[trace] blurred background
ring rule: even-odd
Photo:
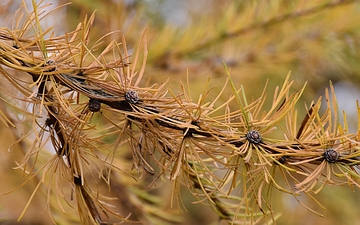
[[[356,101],[360,99],[360,5],[359,1],[301,0],[241,0],[237,1],[229,0],[90,0],[57,1],[44,1],[50,4],[48,11],[68,2],[72,3],[55,11],[43,21],[43,26],[47,28],[52,26],[56,35],[61,35],[76,28],[77,24],[96,10],[96,16],[91,37],[92,44],[106,34],[115,31],[120,31],[104,37],[103,44],[98,47],[100,53],[113,38],[119,42],[124,34],[130,52],[134,51],[145,29],[149,54],[145,74],[153,82],[161,83],[169,78],[175,93],[179,86],[179,80],[185,81],[188,75],[194,100],[202,92],[205,81],[210,78],[210,87],[215,86],[208,97],[216,96],[226,79],[223,61],[231,70],[231,75],[238,86],[243,85],[249,98],[260,96],[267,81],[267,91],[270,100],[275,87],[282,85],[286,75],[291,71],[291,79],[295,81],[293,88],[298,91],[307,81],[305,92],[298,105],[300,120],[306,112],[304,105],[308,105],[322,96],[329,85],[329,80],[333,82],[338,100],[339,108],[346,111],[350,132],[357,132],[357,120]],[[315,196],[325,206],[326,210],[320,208],[311,200],[304,198],[303,203],[321,212],[324,218],[318,216],[305,209],[291,196],[274,191],[273,203],[274,211],[281,214],[276,224],[324,224],[328,225],[347,224],[360,224],[360,215],[358,209],[360,198],[359,189],[349,187],[335,187],[330,185]],[[8,147],[17,139],[9,136],[7,128],[0,127],[2,152],[0,159],[0,178],[2,182],[0,193],[6,192],[16,187],[25,180],[21,173],[12,171],[18,156],[16,151],[7,152]],[[12,224],[18,218],[34,188],[29,185],[8,195],[0,196],[0,224]],[[218,224],[217,218],[208,207],[191,202],[196,200],[185,191],[183,201],[187,210],[182,210],[181,215],[183,219],[179,224]],[[48,224],[47,212],[41,214],[45,203],[36,197],[20,224]],[[0,3],[0,26],[11,28],[15,12],[23,2],[19,0],[5,0]],[[231,93],[230,89],[224,96],[224,102]],[[31,1],[24,1],[31,10]]]

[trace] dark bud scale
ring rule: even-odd
[[[140,100],[140,99],[136,91],[132,90],[130,90],[126,92],[125,95],[125,99],[128,103],[133,104],[137,104]]]
[[[74,176],[74,183],[77,185],[82,185],[82,181],[81,176],[77,177]]]
[[[55,65],[55,61],[51,59],[49,59],[46,61],[46,65]]]
[[[101,106],[101,102],[100,101],[96,99],[90,98],[88,105],[89,110],[92,112],[96,112],[100,111]]]
[[[247,140],[251,143],[253,144],[257,144],[261,143],[262,139],[261,140],[261,135],[258,131],[254,130],[250,130],[252,131],[249,131],[246,135]]]
[[[287,157],[288,156],[281,156],[278,160],[279,163],[282,164],[286,163]]]
[[[334,163],[338,160],[340,156],[338,152],[332,148],[328,149],[324,152],[324,157],[326,161],[330,163]]]
[[[54,125],[56,121],[55,117],[50,117],[46,119],[45,124],[50,127],[50,126]]]

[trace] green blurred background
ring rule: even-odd
[[[360,3],[356,1],[300,0],[241,0],[237,1],[227,0],[138,0],[72,0],[70,5],[65,6],[51,14],[43,23],[44,27],[54,26],[55,35],[61,35],[76,28],[77,24],[96,10],[96,16],[91,37],[92,44],[107,33],[118,30],[120,31],[107,36],[103,39],[103,45],[98,46],[99,52],[113,39],[121,41],[121,35],[125,36],[129,50],[133,52],[145,29],[149,54],[145,74],[151,81],[160,83],[169,77],[174,91],[179,88],[178,79],[185,81],[188,74],[194,100],[202,92],[205,81],[210,77],[210,86],[214,85],[214,90],[209,94],[209,99],[217,94],[226,80],[223,61],[231,68],[231,74],[235,82],[244,86],[248,97],[259,97],[267,81],[269,99],[276,86],[281,85],[286,75],[291,71],[291,79],[295,80],[293,90],[298,90],[308,81],[306,90],[298,105],[300,120],[305,113],[304,104],[309,105],[321,96],[331,80],[334,84],[340,109],[344,109],[347,114],[351,132],[357,132],[357,123],[356,100],[360,99]],[[348,187],[337,187],[329,186],[316,196],[327,210],[319,209],[313,201],[303,198],[304,204],[318,210],[326,217],[322,218],[308,211],[297,203],[293,197],[274,191],[273,203],[275,212],[282,214],[276,223],[285,225],[320,224],[332,225],[345,224],[360,224],[359,202],[360,198],[359,190]],[[20,172],[13,173],[12,168],[20,153],[9,152],[5,151],[17,137],[9,137],[7,128],[0,128],[2,152],[0,159],[0,178],[3,182],[0,192],[4,192],[14,188],[25,180]],[[27,186],[11,194],[0,197],[0,224],[14,224],[35,187]],[[188,211],[182,210],[183,224],[218,224],[216,215],[205,206],[190,203],[195,200],[185,189],[183,200]],[[43,209],[44,201],[36,197],[24,219],[18,224],[48,224],[47,212],[39,215]],[[21,1],[13,0],[0,3],[1,27],[11,27],[13,16]],[[68,1],[54,0],[48,10]],[[224,102],[230,94],[231,89],[224,93]],[[59,219],[63,224],[70,223],[65,219]],[[165,184],[161,187],[165,189],[171,187]],[[32,1],[27,1],[30,9]]]

